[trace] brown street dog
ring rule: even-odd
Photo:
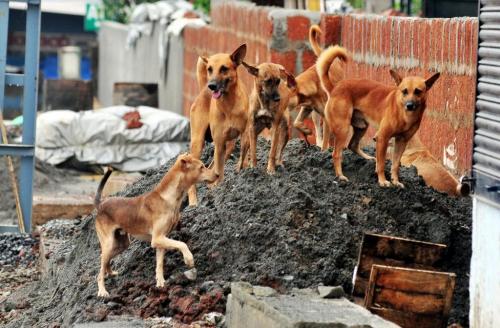
[[[386,179],[384,171],[387,147],[390,139],[395,136],[395,144],[393,154],[391,173],[392,184],[401,187],[405,186],[399,182],[399,170],[401,157],[409,141],[419,128],[425,109],[428,92],[441,74],[437,73],[426,79],[414,76],[402,78],[394,71],[390,70],[391,75],[396,82],[396,86],[389,86],[372,80],[362,79],[349,79],[341,81],[334,87],[328,76],[328,71],[335,57],[331,47],[323,52],[318,59],[316,67],[324,89],[331,92],[325,108],[325,118],[329,129],[335,138],[335,148],[332,155],[336,175],[342,180],[347,181],[342,171],[342,151],[345,147],[349,137],[353,119],[360,115],[369,122],[379,126],[376,135],[376,169],[379,185],[384,187],[392,185]],[[364,153],[359,146],[359,142],[367,130],[367,127],[354,129],[354,133],[349,143],[349,148],[366,159],[373,159]]]
[[[414,137],[410,139],[401,159],[401,164],[405,166],[416,166],[418,173],[424,180],[427,185],[438,191],[447,193],[448,195],[460,197],[469,196],[471,189],[470,184],[462,182],[447,170],[430,152],[421,141],[417,134]]]
[[[129,235],[151,242],[151,246],[156,249],[156,287],[163,287],[165,282],[163,272],[164,254],[167,249],[176,249],[182,253],[185,264],[192,270],[185,273],[188,278],[195,279],[194,258],[186,244],[166,237],[175,227],[180,219],[180,207],[189,187],[200,182],[213,183],[219,176],[212,170],[207,169],[201,161],[188,154],[178,155],[176,162],[159,183],[151,192],[134,198],[114,197],[109,198],[101,203],[101,194],[105,184],[113,170],[108,170],[101,181],[97,190],[94,203],[97,210],[96,223],[96,229],[101,249],[101,265],[98,277],[98,296],[105,297],[109,296],[104,284],[105,275],[116,275],[117,273],[111,270],[110,260],[127,249],[129,244]]]
[[[329,132],[325,127],[321,128],[321,120],[324,116],[324,108],[328,98],[328,94],[323,89],[316,68],[315,64],[296,77],[297,87],[297,99],[291,102],[291,107],[297,108],[299,106],[300,110],[294,122],[294,127],[298,129],[304,136],[307,143],[307,136],[312,133],[310,129],[304,125],[304,121],[312,112],[312,119],[315,127],[316,145],[320,146],[324,143],[322,141],[325,136],[323,136],[324,131]],[[349,58],[345,49],[338,47],[338,56],[331,66],[328,72],[330,80],[335,84],[342,80],[344,77],[343,63]],[[317,25],[312,25],[309,31],[309,40],[312,48],[316,56],[319,56],[323,51],[319,45],[318,40],[322,33],[321,28]],[[329,140],[329,135],[325,137]],[[326,124],[323,120],[323,125]]]
[[[201,89],[190,110],[191,134],[191,143],[190,147],[192,155],[196,158],[200,158],[203,149],[206,132],[209,128],[214,144],[214,170],[220,177],[215,183],[222,181],[224,176],[224,164],[234,145],[234,140],[244,132],[247,125],[248,109],[248,96],[243,84],[238,77],[237,69],[244,59],[246,52],[246,47],[244,43],[231,54],[220,53],[207,57],[202,56],[198,59],[197,68],[197,78]],[[196,186],[192,186],[189,191],[189,203],[192,207],[197,204]]]
[[[242,142],[238,167],[239,170],[243,168],[246,158],[247,152],[250,147],[250,165],[255,168],[257,164],[256,153],[257,136],[266,128],[271,129],[271,147],[268,159],[267,172],[271,174],[275,173],[276,164],[282,165],[282,156],[283,150],[288,141],[288,137],[289,116],[287,109],[290,98],[295,95],[296,87],[295,78],[280,65],[271,63],[263,63],[255,67],[243,62],[243,64],[251,75],[255,76],[254,83],[254,87],[250,96],[250,108],[247,128]]]

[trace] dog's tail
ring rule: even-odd
[[[205,89],[207,85],[208,79],[207,81],[206,65],[205,61],[200,57],[198,57],[197,64],[197,80],[199,87],[200,91]]]
[[[335,45],[336,46],[331,46],[321,53],[317,60],[316,65],[317,72],[322,84],[323,88],[329,95],[334,87],[334,85],[329,77],[329,70],[334,60],[338,58],[343,61],[347,61],[349,57],[347,50],[345,48]]]
[[[314,52],[316,56],[320,55],[322,51],[322,49],[319,44],[318,40],[322,33],[322,31],[318,25],[313,25],[310,27],[309,34],[309,41]]]
[[[94,203],[95,207],[98,208],[101,202],[101,198],[102,190],[103,190],[106,183],[111,174],[112,174],[113,170],[110,166],[107,170],[100,182],[95,196]]]

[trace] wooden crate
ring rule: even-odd
[[[381,265],[419,269],[428,270],[438,270],[441,261],[445,253],[447,245],[419,241],[403,238],[375,234],[365,233],[362,240],[358,258],[358,263],[354,273],[353,282],[353,296],[358,297],[364,297],[370,276],[372,265]]]
[[[365,307],[373,313],[397,324],[404,328],[429,328],[446,327],[447,322],[452,303],[452,299],[455,282],[455,274],[406,268],[391,267],[378,265],[373,265],[364,302]]]

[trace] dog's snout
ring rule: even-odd
[[[218,179],[220,176],[218,173],[215,173],[215,177]]]
[[[212,91],[216,91],[217,89],[217,83],[215,81],[212,81],[208,82],[208,88]]]
[[[273,93],[272,98],[273,101],[276,102],[280,101],[281,98],[280,97],[279,93]]]
[[[412,111],[410,110],[415,110],[416,108],[417,107],[415,102],[413,101],[407,101],[405,104],[406,109]]]

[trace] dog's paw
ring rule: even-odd
[[[391,183],[389,181],[385,180],[386,181],[382,180],[384,181],[379,181],[380,188],[381,187],[390,187],[391,185]]]
[[[197,276],[197,269],[195,268],[193,268],[184,272],[184,276],[189,280],[193,281],[196,280]]]
[[[190,257],[185,257],[184,259],[185,265],[189,268],[194,268],[195,264],[194,263],[194,259],[191,255]]]
[[[393,179],[392,183],[393,185],[399,188],[405,188],[404,184],[398,181],[394,181]]]
[[[270,175],[275,175],[276,173],[276,168],[274,167],[268,167],[267,169],[267,173]]]
[[[108,271],[106,275],[108,277],[113,277],[118,275],[119,273],[116,271]]]
[[[110,296],[109,293],[105,290],[100,290],[99,289],[98,294],[97,296],[99,297],[108,298]]]
[[[339,178],[338,179],[341,181],[348,182],[349,180],[346,176],[342,175],[341,175],[337,177]]]
[[[157,278],[156,281],[156,287],[161,288],[163,288],[165,285],[165,279],[163,278],[159,279],[161,278]]]

